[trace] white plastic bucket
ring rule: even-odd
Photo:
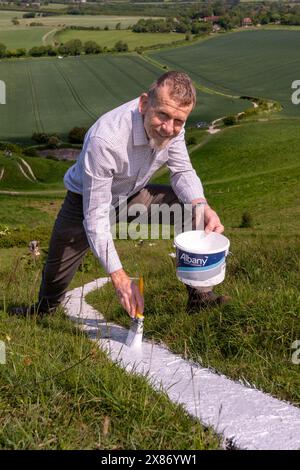
[[[185,284],[195,287],[207,287],[216,285],[222,282],[225,278],[226,262],[226,257],[229,251],[230,241],[223,235],[213,232],[206,235],[204,231],[196,230],[182,233],[176,236],[175,240],[176,252],[176,276]]]

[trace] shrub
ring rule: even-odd
[[[129,50],[128,45],[128,44],[123,41],[121,41],[121,40],[117,42],[114,47],[114,50],[118,52],[127,52]]]
[[[80,144],[83,143],[85,134],[86,134],[87,130],[87,128],[83,127],[75,127],[69,132],[68,137],[68,139],[70,143],[76,143]]]
[[[232,115],[228,116],[226,116],[223,120],[224,125],[229,126],[236,124],[237,121],[236,116]]]
[[[87,54],[97,54],[102,52],[102,47],[98,45],[95,41],[86,41],[84,44],[84,52]]]
[[[38,156],[38,155],[35,149],[29,147],[27,148],[26,148],[22,151],[23,155],[28,156],[36,156],[34,157]]]
[[[43,144],[48,143],[49,135],[45,133],[35,133],[37,132],[33,133],[31,139],[38,143],[39,144]]]
[[[49,137],[48,142],[47,142],[50,148],[54,149],[59,147],[61,143],[61,141],[58,136],[54,134]]]
[[[20,153],[22,152],[22,148],[19,146],[15,144],[3,142],[0,142],[0,150],[4,150],[2,151],[8,150],[14,153]]]
[[[0,58],[4,58],[6,55],[6,46],[2,43],[0,43]]]
[[[239,228],[253,228],[253,220],[252,215],[248,212],[244,212],[242,215],[241,225],[240,223]]]
[[[188,136],[186,140],[187,144],[188,145],[193,145],[197,144],[197,140],[195,136],[189,136],[189,138]]]

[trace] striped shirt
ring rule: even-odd
[[[123,267],[121,263],[115,248],[111,231],[109,213],[112,204],[115,208],[119,202],[119,196],[128,197],[135,194],[147,185],[151,177],[165,162],[169,168],[172,188],[181,202],[190,203],[193,199],[204,197],[202,185],[191,164],[184,139],[184,129],[174,138],[170,140],[165,149],[155,152],[150,146],[144,127],[143,118],[138,108],[139,99],[135,99],[116,108],[100,117],[88,131],[85,136],[82,150],[77,161],[65,174],[64,183],[67,190],[83,195],[83,223],[91,249],[109,274]]]

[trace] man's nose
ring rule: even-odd
[[[165,121],[162,125],[162,127],[164,131],[167,135],[172,135],[174,131],[174,123],[173,119],[172,119]]]

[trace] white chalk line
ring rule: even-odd
[[[268,394],[241,384],[211,370],[200,366],[190,361],[185,360],[178,355],[172,353],[165,347],[143,340],[142,349],[133,351],[125,345],[128,330],[115,324],[106,322],[105,318],[85,301],[85,296],[90,292],[101,287],[108,282],[110,278],[100,278],[67,293],[64,305],[68,316],[79,325],[87,334],[111,359],[128,372],[132,372],[144,375],[156,390],[164,390],[172,401],[183,406],[188,413],[200,420],[203,425],[210,426],[219,434],[224,436],[224,442],[231,441],[238,449],[257,450],[291,450],[300,449],[300,409],[288,403],[275,398]]]

